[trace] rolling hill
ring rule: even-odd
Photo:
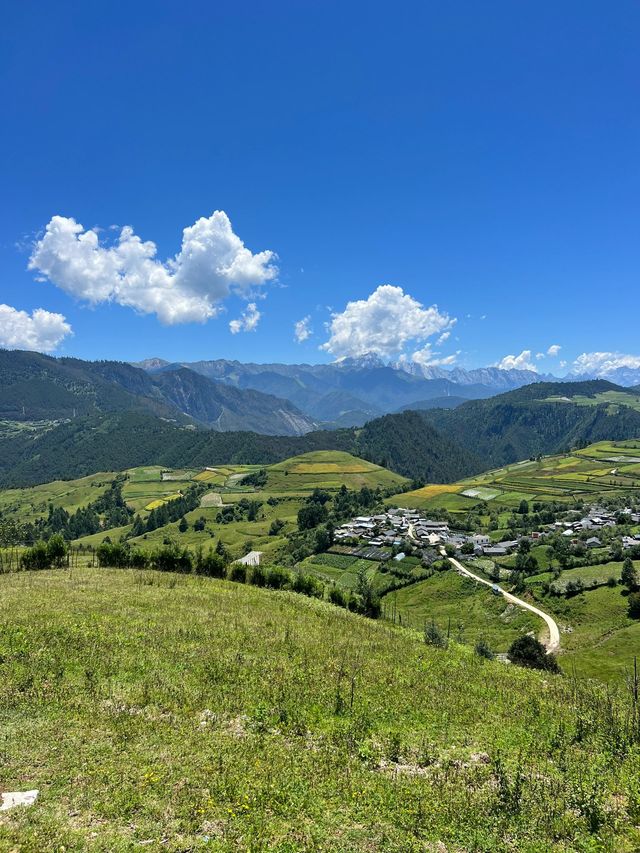
[[[419,850],[558,851],[601,849],[632,852],[640,843],[637,816],[638,767],[629,700],[589,685],[485,660],[453,642],[447,650],[425,646],[420,634],[370,620],[303,596],[204,578],[135,571],[76,569],[0,575],[0,649],[2,653],[3,784],[10,789],[39,789],[36,807],[8,812],[0,824],[0,845],[9,849],[84,849],[90,833],[97,850],[123,850],[146,846],[171,849],[331,850],[340,853]]]
[[[223,383],[213,381],[185,368],[152,374],[122,362],[91,362],[65,358],[57,359],[35,353],[16,351],[0,351],[0,419],[21,422],[53,421],[114,412],[136,412],[152,414],[171,419],[181,424],[192,423],[220,431],[235,430],[259,430],[264,434],[300,435],[313,429],[318,425],[287,401],[258,391],[233,388]]]
[[[488,467],[499,467],[531,456],[556,453],[581,443],[629,438],[640,434],[640,396],[637,391],[616,386],[603,379],[585,382],[565,383],[537,383],[484,400],[469,401],[452,410],[431,410],[420,412],[424,420],[442,434],[481,457]]]

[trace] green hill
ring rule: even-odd
[[[640,434],[640,395],[630,389],[625,389],[603,380],[568,383],[537,383],[488,399],[465,403],[452,410],[431,410],[421,412],[421,416],[440,433],[483,459],[486,467],[497,467],[533,456],[557,453],[581,443],[590,443],[602,440],[619,440]]]
[[[177,425],[165,419],[138,412],[129,412],[78,418],[60,424],[48,423],[39,430],[0,428],[0,486],[12,487],[38,484],[57,479],[71,479],[88,475],[97,469],[118,470],[147,465],[158,465],[175,468],[233,464],[270,465],[302,453],[324,450],[348,452],[394,471],[404,476],[446,482],[483,469],[479,460],[428,425],[414,412],[386,416],[368,423],[363,428],[316,431],[299,436],[265,435],[249,432],[220,432]]]
[[[164,849],[347,851],[471,850],[527,852],[593,850],[633,851],[640,844],[637,733],[629,723],[623,699],[560,676],[547,676],[483,659],[454,644],[446,651],[425,646],[419,635],[359,617],[316,600],[213,580],[130,571],[78,570],[0,576],[0,703],[4,736],[2,783],[7,790],[39,789],[37,805],[6,813],[0,823],[0,848],[30,851],[85,850],[89,842],[97,850]]]
[[[268,467],[265,490],[272,492],[303,492],[315,488],[331,490],[339,489],[343,485],[350,489],[359,489],[363,487],[387,489],[394,488],[400,490],[407,487],[409,481],[394,472],[346,452],[336,451],[317,451],[296,456]]]
[[[480,504],[486,503],[490,506],[515,507],[522,501],[554,501],[570,503],[582,499],[595,501],[599,498],[637,492],[640,488],[640,441],[600,442],[572,452],[533,460],[526,460],[459,481],[450,485],[429,484],[419,489],[401,495],[402,505],[421,508],[441,508],[456,512],[467,511]],[[398,502],[399,498],[390,498],[390,502]]]

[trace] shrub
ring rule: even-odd
[[[337,606],[345,608],[347,607],[347,596],[343,590],[336,586],[331,586],[328,593],[328,598],[329,602]]]
[[[229,573],[229,580],[240,583],[245,583],[247,574],[246,567],[242,564],[238,563],[234,563],[231,567]]]
[[[292,591],[311,597],[323,597],[324,585],[310,575],[296,574],[293,579],[291,586]]]
[[[273,589],[283,589],[290,582],[290,573],[281,567],[275,566],[268,571],[266,575],[266,587]]]
[[[480,638],[475,645],[475,653],[479,656],[486,659],[491,660],[495,659],[495,654],[487,642],[484,638]]]
[[[629,595],[628,600],[628,613],[629,617],[636,619],[640,619],[640,592],[634,592]]]
[[[196,564],[196,572],[207,577],[224,578],[226,574],[226,561],[224,557],[210,549],[206,555],[201,555]]]
[[[559,672],[559,667],[555,656],[547,653],[543,644],[534,637],[526,635],[515,640],[511,645],[508,652],[508,659],[513,663],[521,666],[553,672]]]
[[[38,570],[50,568],[50,562],[47,550],[47,544],[41,541],[24,551],[21,557],[21,568],[28,570]]]
[[[435,622],[433,622],[425,627],[424,636],[424,642],[428,645],[440,648],[446,648],[448,643],[445,636],[435,624]]]
[[[251,584],[260,587],[264,587],[266,584],[266,575],[265,571],[260,565],[253,567],[251,574],[250,581]]]

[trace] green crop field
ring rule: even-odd
[[[569,503],[577,499],[594,499],[601,495],[616,495],[631,491],[640,491],[640,442],[632,440],[623,442],[601,442],[571,453],[518,463],[473,477],[445,487],[428,485],[420,489],[386,499],[388,504],[425,509],[439,508],[454,512],[465,512],[482,502],[515,508],[521,501],[557,501]]]
[[[337,490],[343,485],[351,489],[357,489],[367,486],[373,489],[379,488],[401,487],[408,483],[407,479],[389,470],[353,456],[349,453],[337,451],[318,451],[300,455],[271,466],[267,468],[268,479],[265,489],[270,492],[306,491],[315,487],[330,490]]]
[[[551,676],[484,660],[453,642],[447,651],[425,647],[419,634],[354,615],[317,600],[214,580],[147,572],[84,569],[0,575],[0,712],[2,720],[2,786],[9,790],[39,789],[35,806],[5,813],[0,822],[0,849],[28,851],[121,851],[137,849],[241,851],[447,851],[634,851],[640,844],[640,767],[636,745],[624,740],[625,707],[612,718],[605,709],[623,702],[561,676]]]

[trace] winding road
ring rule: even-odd
[[[483,578],[475,574],[465,567],[456,559],[452,557],[448,557],[449,561],[459,573],[467,577],[485,585],[492,589],[497,589],[506,600],[535,614],[545,621],[549,631],[549,640],[544,644],[548,654],[557,652],[560,647],[560,634],[558,626],[552,617],[536,607],[504,590],[498,585]],[[441,549],[441,555],[446,556],[444,549]]]

